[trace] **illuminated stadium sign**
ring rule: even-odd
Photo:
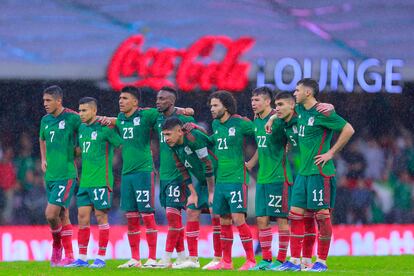
[[[319,81],[319,85],[320,91],[324,90],[335,91],[342,85],[343,91],[350,92],[355,91],[357,87],[366,92],[372,93],[379,92],[384,90],[390,93],[402,93],[402,76],[399,71],[405,63],[400,59],[389,59],[382,63],[378,59],[372,58],[366,59],[357,64],[354,60],[350,59],[346,61],[346,66],[342,65],[340,60],[336,59],[329,60],[327,59],[321,59],[319,63],[319,73],[314,75],[313,66],[315,66],[310,59],[304,59],[302,64],[294,58],[287,57],[278,60],[274,68],[274,82],[269,84],[265,84],[265,63],[263,59],[258,61],[259,68],[257,72],[257,86],[275,86],[277,89],[289,91],[294,90],[297,82],[301,79],[311,77]]]
[[[164,86],[173,86],[183,91],[188,92],[199,90],[207,91],[213,89],[222,89],[234,92],[241,92],[247,88],[249,81],[249,72],[251,64],[243,60],[243,55],[251,49],[256,41],[251,37],[242,37],[238,39],[233,39],[226,36],[204,36],[185,49],[166,48],[162,49],[151,47],[143,51],[144,39],[143,35],[134,35],[122,42],[112,57],[107,70],[107,76],[109,83],[113,89],[118,91],[127,85],[142,87],[146,86],[157,90]],[[331,91],[343,91],[347,92],[362,91],[373,93],[384,91],[391,93],[402,93],[402,76],[400,72],[404,64],[402,59],[388,59],[384,62],[374,58],[367,58],[357,62],[349,58],[344,64],[342,60],[321,58],[318,62],[314,62],[309,58],[305,58],[302,62],[290,57],[278,59],[273,69],[268,67],[263,58],[257,61],[258,67],[255,81],[257,86],[272,86],[279,90],[293,91],[298,80],[307,77],[311,77],[319,81],[320,90]],[[266,80],[266,75],[272,74],[272,80]]]
[[[164,86],[175,86],[184,91],[189,92],[196,89],[209,90],[215,88],[233,91],[242,91],[248,86],[248,72],[250,67],[249,63],[240,61],[242,55],[252,47],[254,40],[249,37],[244,37],[234,40],[225,36],[204,36],[185,49],[166,48],[161,50],[156,48],[149,48],[143,52],[144,36],[136,35],[125,40],[116,51],[111,60],[108,69],[108,81],[113,89],[119,90],[126,85],[132,85],[140,87],[147,86],[157,90]],[[225,51],[224,56],[219,60],[215,59],[216,47],[222,47]]]

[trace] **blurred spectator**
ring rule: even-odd
[[[413,187],[413,181],[408,171],[403,171],[398,174],[398,178],[394,181],[391,182],[393,190],[394,198],[394,205],[393,209],[391,213],[392,217],[392,221],[396,223],[414,223],[413,216],[413,202],[414,198]]]
[[[365,141],[360,144],[360,151],[364,157],[366,162],[366,166],[364,176],[367,178],[375,180],[381,179],[382,174],[385,167],[385,156],[384,151],[379,145],[377,141],[374,138],[370,137]]]
[[[4,198],[4,206],[0,218],[0,222],[6,223],[10,222],[12,213],[12,205],[14,190],[16,186],[16,171],[12,161],[14,156],[13,148],[9,147],[4,150],[3,158],[0,161],[0,188],[2,195]]]
[[[368,219],[370,209],[373,203],[373,193],[370,187],[371,185],[370,180],[359,178],[355,182],[355,187],[351,190],[350,199],[350,205],[352,216],[351,223],[356,224],[367,224],[369,220]]]
[[[22,185],[25,190],[30,190],[31,182],[26,180],[27,172],[32,171],[33,172],[35,164],[34,158],[32,156],[32,152],[33,146],[32,141],[30,136],[27,132],[23,132],[20,136],[18,151],[18,156],[15,158],[14,162],[17,169],[17,179]]]
[[[350,206],[349,200],[350,196],[350,191],[348,187],[347,178],[343,176],[339,178],[338,177],[337,188],[335,206],[335,208],[333,212],[333,216],[334,224],[346,224],[348,221],[349,206]]]
[[[34,224],[45,224],[46,222],[44,213],[47,200],[45,188],[43,182],[43,178],[41,174],[28,170],[26,173],[25,181],[27,182],[27,186],[30,187],[30,191],[24,191],[23,198],[23,205],[22,207],[30,213],[29,220],[25,223]]]
[[[352,142],[347,149],[343,154],[343,158],[346,162],[347,166],[347,171],[346,176],[353,179],[362,178],[366,169],[367,165],[367,163],[364,157],[359,150],[358,143],[356,142]]]

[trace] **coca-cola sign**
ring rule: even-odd
[[[134,35],[122,42],[112,57],[108,67],[107,75],[109,83],[114,90],[118,90],[127,85],[131,85],[139,87],[147,86],[157,90],[164,86],[173,86],[183,91],[188,92],[198,89],[207,91],[213,89],[223,89],[235,92],[243,91],[248,86],[248,74],[251,64],[242,61],[242,55],[252,47],[255,41],[250,37],[241,37],[235,40],[225,36],[204,36],[185,49],[178,49],[170,48],[158,49],[153,47],[143,50],[145,38],[141,35]],[[215,58],[219,53],[223,53],[221,58]]]

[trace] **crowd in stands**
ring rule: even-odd
[[[334,224],[341,224],[406,223],[414,223],[414,149],[413,134],[405,129],[401,128],[398,134],[389,134],[376,139],[364,133],[359,133],[335,159],[337,170],[337,189],[336,204],[334,212]],[[1,143],[0,152],[0,225],[31,224],[47,224],[44,215],[44,209],[46,205],[46,192],[38,154],[36,141],[37,135],[33,132],[22,132],[19,139],[10,144]],[[122,162],[119,151],[117,152],[114,161],[115,185],[113,208],[110,213],[111,224],[124,223],[123,213],[119,208],[119,196],[120,174]],[[71,207],[71,219],[76,222],[76,210],[74,198]],[[296,169],[298,164],[298,157],[290,155],[290,159]],[[250,193],[254,191],[255,172],[252,173]],[[158,204],[157,219],[162,221],[162,210]],[[254,213],[250,213],[249,217],[254,218]],[[255,209],[249,208],[250,212]]]

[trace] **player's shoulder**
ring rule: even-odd
[[[331,110],[323,112],[317,110],[317,107],[322,103],[317,103],[315,106],[314,111],[317,115],[321,115],[323,117],[329,117],[333,115],[334,113],[335,115],[335,110]]]
[[[70,117],[75,116],[75,117],[79,117],[79,114],[75,111],[69,108],[64,108],[63,112],[66,116]]]
[[[142,114],[146,114],[145,115],[147,114],[158,113],[158,110],[156,108],[146,107],[142,107],[137,110]]]
[[[235,114],[231,116],[231,118],[237,121],[246,122],[250,122],[252,121],[248,118],[244,116],[242,116],[238,114]]]

